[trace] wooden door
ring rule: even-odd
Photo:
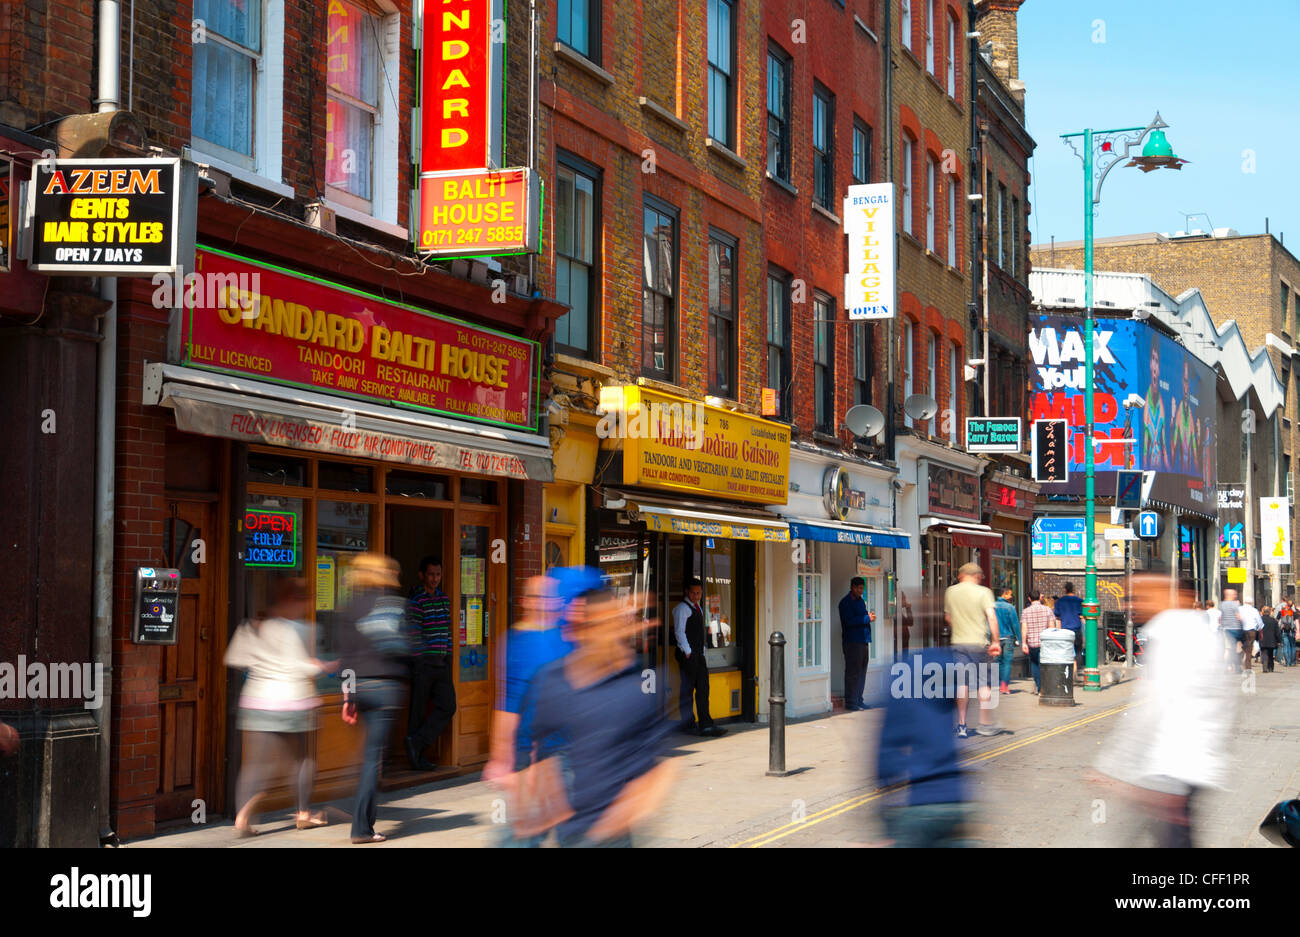
[[[159,700],[161,739],[159,786],[155,801],[156,821],[161,822],[192,815],[194,799],[203,800],[210,811],[217,806],[209,802],[214,792],[211,782],[210,740],[213,727],[212,647],[215,635],[213,599],[216,575],[221,567],[214,520],[215,503],[177,500],[169,502],[164,543],[171,561],[182,573],[177,645],[160,647]]]
[[[456,575],[453,611],[454,644],[456,648],[457,708],[455,749],[458,764],[464,766],[486,761],[489,753],[489,733],[493,703],[493,648],[498,645],[497,636],[506,629],[508,612],[505,588],[504,542],[499,539],[499,519],[497,514],[463,509],[458,512],[456,533],[460,568]]]

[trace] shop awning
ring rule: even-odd
[[[905,530],[878,528],[855,524],[818,521],[790,520],[791,538],[817,541],[896,549],[910,549],[909,535]]]
[[[173,408],[180,431],[258,443],[470,473],[548,482],[553,480],[552,450],[547,439],[521,432],[433,416],[422,412],[395,408],[170,365],[154,363],[145,367],[143,402]]]
[[[987,525],[970,522],[962,522],[941,518],[922,518],[921,528],[923,533],[932,530],[946,530],[951,533],[954,546],[995,549],[1002,545],[1003,537]]]
[[[685,534],[726,539],[777,542],[790,542],[790,532],[788,523],[769,514],[747,513],[740,509],[724,509],[728,513],[718,513],[666,503],[638,499],[628,501],[628,508],[636,513],[638,519],[646,524],[647,529],[656,532]]]

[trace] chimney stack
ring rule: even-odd
[[[976,0],[976,28],[981,34],[980,44],[992,44],[990,65],[993,71],[1012,93],[1020,104],[1024,103],[1024,85],[1018,76],[1018,42],[1017,13],[1024,0]]]

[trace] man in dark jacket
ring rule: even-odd
[[[845,708],[850,711],[858,711],[868,708],[863,697],[871,637],[871,621],[863,596],[866,582],[863,577],[853,577],[850,592],[842,598],[839,604],[839,615],[842,633],[842,647],[844,655],[844,688]]]
[[[683,730],[701,735],[721,736],[726,734],[727,729],[715,725],[709,710],[709,673],[705,655],[706,622],[700,603],[703,595],[702,581],[694,577],[687,583],[683,600],[672,610],[673,634],[681,679],[680,704]],[[692,719],[692,694],[698,720]]]
[[[1261,611],[1261,618],[1263,626],[1258,635],[1263,672],[1269,673],[1274,672],[1274,664],[1276,649],[1280,643],[1281,633],[1278,621],[1274,616],[1271,608],[1266,606]]]
[[[1073,582],[1066,582],[1063,588],[1065,593],[1055,601],[1053,611],[1059,622],[1061,628],[1072,631],[1074,636],[1076,658],[1081,659],[1085,648],[1085,638],[1082,628],[1082,601],[1075,593],[1075,588]]]

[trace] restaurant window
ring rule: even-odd
[[[857,184],[865,184],[870,182],[871,142],[871,128],[855,117],[853,133],[853,181]]]
[[[736,614],[735,594],[736,542],[728,539],[704,538],[696,537],[693,541],[696,553],[694,566],[703,584],[702,608],[705,614],[706,644],[705,660],[711,670],[738,667],[740,660],[736,629],[739,625]]]
[[[643,251],[642,368],[644,375],[672,381],[675,373],[677,311],[676,300],[677,219],[675,210],[648,198],[644,204]]]
[[[589,0],[558,0],[557,9],[557,39],[593,62],[599,63],[599,32],[597,19],[600,11],[600,3]]]
[[[992,554],[991,561],[992,591],[999,599],[1003,590],[1009,588],[1013,590],[1012,604],[1018,611],[1025,606],[1023,583],[1023,535],[1004,533],[1000,552]]]
[[[327,462],[318,462],[317,475],[318,473],[317,488],[351,492],[374,492],[374,470],[368,466],[351,463]]]
[[[305,486],[308,482],[308,462],[304,459],[275,454],[250,451],[247,460],[247,477],[249,482],[290,486]]]
[[[776,390],[777,401],[777,417],[787,421],[791,419],[791,376],[790,289],[789,278],[785,274],[773,272],[767,276],[766,386]]]
[[[814,85],[813,117],[814,183],[814,202],[829,210],[833,210],[834,190],[833,171],[834,119],[834,96],[820,85]]]
[[[727,236],[716,232],[711,234],[708,247],[709,305],[708,335],[709,349],[709,383],[710,393],[729,398],[735,398],[737,394],[736,381],[736,242]]]
[[[277,598],[277,587],[282,579],[306,577],[304,569],[306,546],[302,535],[307,522],[302,498],[273,495],[248,494],[245,499],[243,512],[237,524],[236,548],[243,561],[245,578],[243,619],[263,618]],[[307,648],[313,647],[312,636],[304,631],[304,643]]]
[[[779,49],[771,47],[768,56],[767,97],[767,173],[775,178],[786,182],[790,181],[790,59]]]
[[[488,676],[488,642],[490,626],[488,597],[489,589],[488,579],[490,539],[490,527],[464,523],[460,527],[459,550],[459,678],[461,683],[484,681]]]
[[[834,300],[827,296],[818,294],[814,300],[814,363],[815,427],[817,431],[830,434],[835,432],[834,407]]]
[[[870,404],[869,354],[867,322],[857,322],[852,324],[853,334],[853,350],[854,390],[852,404]]]
[[[823,666],[823,635],[825,615],[826,572],[823,545],[814,541],[803,541],[802,561],[797,566],[796,620],[798,629],[797,666],[801,669],[819,668]]]
[[[599,177],[596,172],[568,155],[560,152],[557,172],[555,238],[555,298],[570,308],[555,324],[555,344],[560,352],[591,360],[596,358],[596,337],[600,319],[598,279],[596,275],[596,194],[599,189]]]
[[[904,233],[913,234],[913,157],[914,143],[910,136],[904,135],[903,139],[901,169],[902,181],[902,220]]]
[[[262,57],[261,0],[194,0],[193,17],[204,25],[199,36],[203,41],[193,43],[193,90],[192,127],[196,143],[248,168],[253,168],[257,76]]]
[[[494,481],[478,478],[462,478],[460,482],[460,501],[464,503],[490,505],[496,505],[498,498],[498,486]]]
[[[334,0],[328,4],[327,25],[326,183],[330,197],[349,207],[371,212],[378,152],[383,148],[376,145],[376,128],[380,111],[380,72],[382,67],[381,25],[377,18],[350,3]]]
[[[708,0],[708,54],[709,136],[728,147],[734,148],[732,121],[734,38],[732,3],[728,0]]]
[[[386,472],[385,484],[386,494],[406,498],[420,498],[434,500],[449,500],[451,490],[449,477],[416,471],[391,469]]]

